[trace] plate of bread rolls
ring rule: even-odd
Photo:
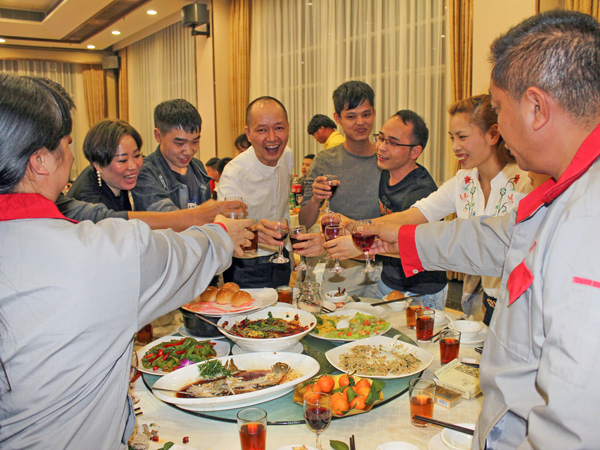
[[[278,298],[276,291],[271,288],[260,288],[242,289],[235,283],[229,282],[224,284],[219,288],[210,285],[203,293],[191,302],[182,307],[184,310],[212,317],[218,317],[263,309],[276,303]]]

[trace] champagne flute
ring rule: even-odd
[[[373,224],[370,219],[365,219],[354,222],[352,228],[352,236],[353,242],[358,248],[362,250],[365,256],[366,260],[366,264],[365,269],[362,270],[361,273],[368,273],[372,272],[376,270],[371,264],[369,257],[368,252],[375,240],[375,235],[366,235],[360,232],[359,229]]]
[[[323,175],[326,179],[324,183],[330,186],[331,195],[329,199],[325,199],[325,203],[323,211],[326,212],[332,212],[329,206],[331,200],[334,196],[340,183],[339,179],[336,175],[328,174]]]
[[[325,228],[325,237],[327,241],[332,240],[344,235],[344,229],[339,225],[327,225]],[[336,258],[334,266],[328,271],[331,273],[342,273],[347,270],[339,265],[339,259]]]
[[[297,235],[306,233],[306,227],[303,225],[290,228],[289,236],[292,246],[298,243],[302,241],[296,237],[299,236]],[[306,259],[303,255],[300,255],[300,264],[295,266],[294,271],[304,271],[308,270],[310,266],[307,264]]]
[[[320,439],[321,433],[328,427],[331,422],[332,416],[331,399],[329,394],[320,392],[316,392],[306,396],[303,405],[304,418],[307,425],[312,431],[316,433],[316,448],[322,450]]]
[[[337,213],[329,212],[322,212],[318,218],[322,233],[325,234],[325,230],[326,226],[331,225],[340,225],[341,221],[341,215]],[[329,254],[326,254],[325,259],[330,260]]]
[[[272,220],[277,224],[277,230],[281,235],[281,239],[284,243],[286,237],[288,236],[289,228],[288,220],[285,218],[277,218]],[[277,257],[271,260],[272,263],[281,264],[289,262],[289,259],[283,256],[283,245],[279,246]]]

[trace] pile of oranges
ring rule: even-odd
[[[306,390],[303,395],[304,398],[308,395],[315,392],[320,392],[329,393],[331,397],[331,404],[334,415],[341,416],[346,414],[352,410],[364,410],[369,404],[374,402],[379,396],[375,399],[372,399],[368,402],[372,386],[370,380],[366,379],[361,379],[346,374],[341,375],[323,375],[309,384],[305,386]]]

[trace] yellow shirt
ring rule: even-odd
[[[328,138],[325,143],[324,146],[325,149],[328,149],[343,143],[344,141],[345,143],[345,137],[338,132],[337,131],[333,131]]]

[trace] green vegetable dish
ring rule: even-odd
[[[156,345],[146,352],[141,362],[145,369],[160,370],[166,372],[170,372],[180,367],[214,358],[217,354],[212,343],[208,341],[198,341],[189,337],[176,339]]]
[[[379,335],[389,328],[390,324],[383,319],[372,315],[364,314],[359,312],[354,315],[321,315],[317,316],[317,324],[311,333],[325,338],[350,340],[366,338],[372,336]],[[347,326],[338,328],[338,324],[343,320],[347,322]]]

